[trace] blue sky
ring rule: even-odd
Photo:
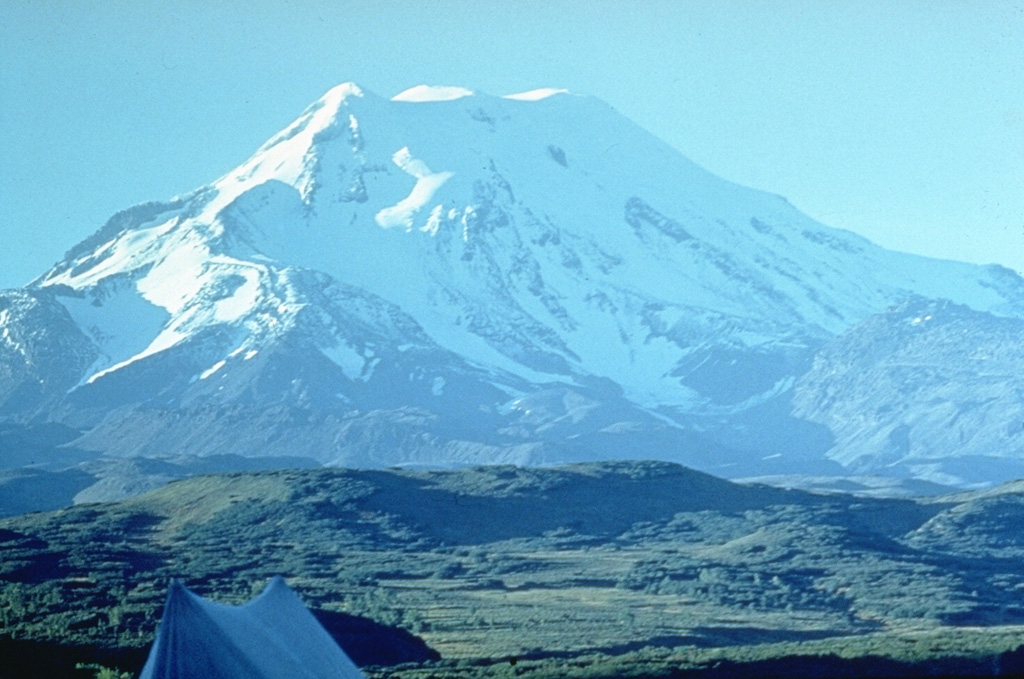
[[[236,165],[331,86],[349,80],[386,97],[419,83],[459,85],[499,95],[551,85],[598,96],[708,169],[728,179],[784,195],[798,207],[826,224],[856,231],[885,246],[936,256],[1024,268],[1024,0],[885,0],[789,1],[715,0],[689,2],[433,0],[372,2],[253,0],[249,3],[183,0],[141,2],[21,0],[0,6],[0,288],[21,285],[38,275],[118,210],[143,201],[165,199],[211,181]]]

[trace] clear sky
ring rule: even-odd
[[[497,95],[550,86],[598,96],[705,167],[725,178],[780,194],[825,224],[854,230],[886,246],[930,255],[1005,265],[1024,272],[1024,0],[692,0],[527,0],[250,0],[246,3],[211,0],[19,0],[0,3],[0,288],[27,283],[118,210],[140,202],[165,199],[212,181],[239,163],[331,86],[347,80],[387,97],[416,84],[455,84]]]

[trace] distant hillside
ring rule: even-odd
[[[192,477],[119,503],[87,505],[0,520],[0,640],[127,652],[151,641],[169,578],[179,577],[201,594],[226,601],[245,601],[274,574],[282,574],[320,615],[352,613],[413,632],[450,662],[486,663],[514,656],[535,661],[675,649],[738,649],[765,643],[808,644],[831,637],[842,649],[857,639],[888,638],[908,630],[946,630],[948,625],[1004,626],[1024,623],[1024,608],[1016,594],[1024,589],[1024,541],[1006,540],[1012,526],[1024,525],[1024,493],[1019,486],[921,501],[875,499],[738,485],[665,462],[586,463],[554,468],[483,467],[453,471],[365,471],[318,469]],[[970,531],[957,529],[969,514]]]

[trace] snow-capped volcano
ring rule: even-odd
[[[340,464],[535,462],[591,457],[660,457],[734,475],[762,472],[769,458],[787,470],[840,468],[825,457],[838,446],[826,416],[808,422],[792,414],[793,384],[811,367],[816,351],[865,319],[913,297],[947,300],[992,317],[1024,317],[1024,281],[1006,269],[932,260],[885,250],[860,237],[815,223],[779,197],[735,185],[710,174],[597,99],[548,88],[499,98],[456,87],[415,87],[388,100],[348,83],[330,90],[242,165],[185,197],[124,210],[25,290],[9,292],[0,305],[0,392],[7,417],[64,422],[86,432],[78,445],[119,454],[210,453],[297,455]],[[58,352],[61,363],[32,358]]]

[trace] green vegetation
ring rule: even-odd
[[[871,499],[739,486],[665,463],[597,463],[550,469],[491,467],[448,472],[303,470],[196,477],[120,503],[82,506],[0,520],[0,652],[23,654],[58,646],[75,662],[137,670],[153,637],[169,579],[176,576],[202,595],[229,602],[247,601],[274,574],[283,574],[311,607],[324,614],[351,613],[411,631],[440,653],[443,660],[370,669],[378,677],[463,677],[762,676],[901,676],[955,672],[988,676],[1018,666],[1024,621],[1024,541],[1002,535],[1024,520],[1017,488],[923,502]],[[65,676],[89,676],[83,668]]]
[[[132,679],[132,674],[129,672],[122,672],[115,668],[110,668],[94,663],[81,663],[75,666],[77,670],[90,670],[95,672],[94,679]]]

